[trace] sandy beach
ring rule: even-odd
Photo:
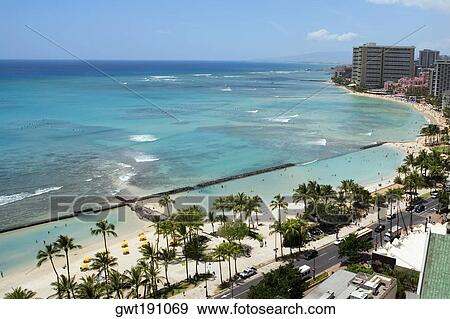
[[[125,232],[119,233],[117,238],[108,238],[109,249],[114,256],[118,258],[118,265],[116,269],[122,272],[132,267],[141,256],[139,252],[140,242],[138,238],[139,233],[144,232],[149,242],[154,244],[156,240],[155,229],[151,223],[139,220],[135,214],[131,212],[127,222],[131,222],[136,226]],[[49,263],[44,263],[40,268],[32,267],[21,273],[17,272],[9,274],[0,280],[0,296],[14,287],[21,286],[36,291],[39,298],[46,298],[54,294],[49,284],[55,280],[55,275]],[[263,236],[267,246],[261,247],[258,241],[247,239],[242,242],[252,248],[252,258],[238,258],[238,270],[253,266],[260,266],[267,270],[277,266],[273,263],[274,235],[269,235],[269,226],[274,219],[264,222],[258,229]],[[370,94],[353,92],[344,87],[340,87],[353,95],[381,99],[397,102],[415,109],[426,117],[430,123],[435,123],[441,125],[447,125],[443,116],[437,112],[429,105],[408,102],[387,96],[378,96]],[[95,273],[91,270],[82,273],[79,268],[83,261],[84,256],[94,257],[95,253],[103,249],[103,244],[100,236],[97,240],[93,240],[81,249],[73,251],[70,256],[71,266],[71,272],[76,278]],[[403,143],[387,143],[387,145],[400,149],[406,153],[416,153],[426,148],[423,137],[418,137],[415,141]],[[185,269],[181,260],[169,266],[169,279],[172,283],[185,279]],[[392,176],[385,177],[380,181],[365,185],[370,192],[391,185],[396,175],[394,171]],[[221,243],[222,239],[208,235],[212,230],[211,224],[205,223],[202,233],[211,240],[208,245],[210,249]],[[217,275],[210,282],[210,294],[214,292],[216,287],[220,283],[218,263],[213,263],[207,267]],[[203,285],[190,290],[180,297],[201,298],[204,293]],[[59,274],[65,274],[64,266],[65,262],[63,258],[58,258],[55,263]],[[124,240],[128,241],[130,254],[124,256],[121,251],[121,243]],[[194,274],[195,264],[192,260],[189,264],[190,274]],[[375,218],[371,213],[368,218],[364,220],[363,224],[368,224]],[[223,277],[228,278],[228,269],[223,262]],[[354,231],[353,225],[345,228],[342,234]],[[157,210],[162,210],[158,205],[153,204],[150,208]],[[300,210],[301,206],[292,205],[292,211]],[[199,265],[200,273],[204,271],[205,264]],[[165,240],[160,241],[161,246],[165,248]],[[177,253],[180,258],[182,249],[178,248]],[[314,244],[316,248],[320,247],[321,243],[319,242]],[[220,227],[219,223],[215,223],[215,228]],[[165,270],[161,269],[162,276]],[[286,248],[285,253],[290,252]],[[275,217],[275,212],[271,213]]]

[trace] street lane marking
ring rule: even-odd
[[[333,256],[327,260],[331,260],[338,257],[336,256]]]

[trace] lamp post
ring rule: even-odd
[[[274,249],[274,253],[275,261],[277,261],[277,254],[278,248],[274,248],[273,251]]]

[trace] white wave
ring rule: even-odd
[[[229,87],[227,87],[222,89],[221,90],[221,91],[228,92],[232,91],[233,90]]]
[[[142,135],[133,135],[129,136],[129,140],[131,141],[140,142],[152,142],[158,140],[158,138],[152,135],[148,134],[144,134]]]
[[[300,115],[299,114],[295,114],[295,115],[288,116],[291,118],[296,118]]]
[[[132,177],[136,175],[136,173],[129,173],[119,176],[120,181],[124,182],[128,182]]]
[[[213,74],[207,73],[199,73],[197,74],[193,74],[193,76],[198,77],[209,77]]]
[[[155,76],[150,76],[150,79],[156,81],[176,81],[177,79],[177,77],[176,76],[164,75],[157,75]]]
[[[158,158],[157,158],[152,155],[149,155],[143,154],[135,157],[135,161],[138,162],[150,162],[157,161],[160,159]]]
[[[288,123],[290,120],[290,118],[283,118],[279,117],[281,118],[276,118],[270,119],[270,121],[280,123]]]
[[[243,76],[239,75],[225,75],[222,77],[227,78],[239,78]]]
[[[127,82],[123,82],[120,84],[124,85],[127,85]]]
[[[300,164],[301,166],[305,166],[311,164],[312,164],[318,161],[318,159],[314,159],[314,160]]]
[[[246,88],[248,89],[242,89],[244,90],[251,91],[255,91],[258,89],[254,88]]]
[[[372,132],[362,133],[360,135],[368,136],[372,136],[373,132],[371,131]]]
[[[309,142],[306,144],[315,145],[326,146],[327,144],[327,140],[324,138],[314,141]]]
[[[92,178],[89,178],[85,180],[85,182],[89,182],[93,180]]]
[[[116,164],[119,166],[125,168],[132,168],[132,166],[131,165],[120,162]]]
[[[274,71],[275,74],[286,74],[297,73],[300,71],[296,70],[291,70],[289,71]]]
[[[28,198],[40,195],[54,191],[60,190],[63,186],[57,186],[59,187],[40,188],[33,192],[34,193],[23,192],[21,193],[8,195],[0,196],[0,206],[8,204],[22,200]]]
[[[260,110],[255,109],[257,110],[251,110],[245,112],[249,113],[256,113]]]

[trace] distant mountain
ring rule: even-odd
[[[333,52],[315,52],[303,54],[292,56],[273,58],[264,59],[264,61],[269,62],[300,63],[304,62],[311,63],[328,63],[343,64],[347,64],[351,63],[352,55],[351,51],[335,51]]]

